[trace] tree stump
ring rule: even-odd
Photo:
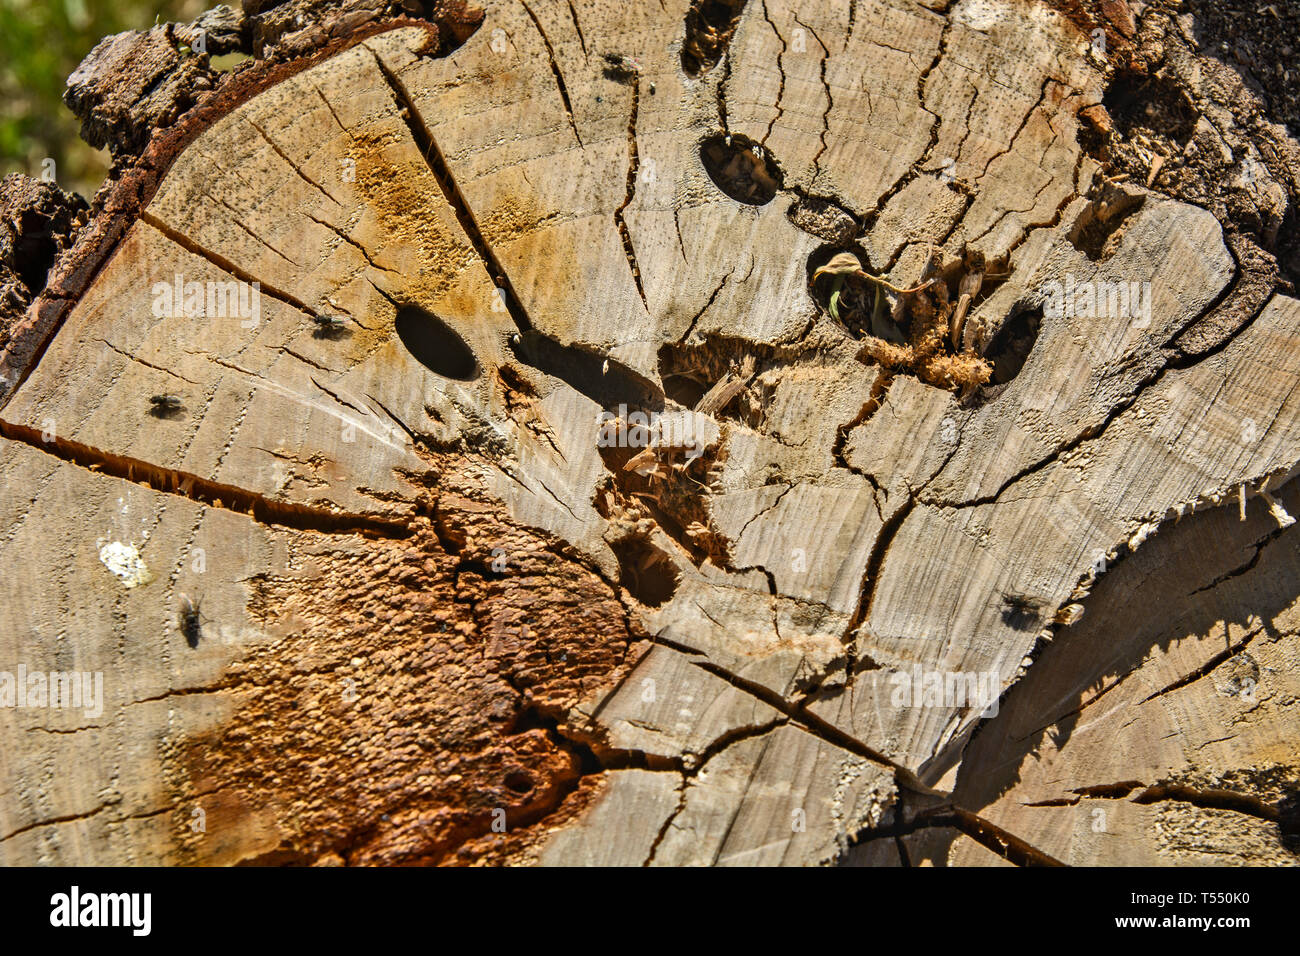
[[[492,0],[480,11],[458,4],[264,3],[104,41],[72,78],[68,100],[118,166],[12,324],[3,356],[0,660],[5,787],[0,794],[0,859],[7,863],[1080,864],[1295,863],[1297,810],[1300,451],[1300,302],[1290,296],[1298,147],[1234,70],[1199,53],[1196,18],[1174,3],[861,0],[852,3]],[[103,695],[68,706],[70,674],[100,675]],[[241,50],[251,57],[224,74],[208,58]]]

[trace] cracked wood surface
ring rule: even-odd
[[[1008,0],[957,0],[942,12],[904,0],[808,5],[750,0],[716,66],[688,76],[679,57],[689,5],[499,0],[464,46],[433,57],[425,29],[403,26],[358,41],[231,109],[190,141],[0,413],[8,500],[1,538],[9,592],[30,595],[0,611],[6,656],[36,669],[103,670],[106,708],[93,726],[0,710],[12,768],[0,799],[0,858],[14,862],[516,862],[621,864],[1090,863],[1291,860],[1271,819],[1237,842],[1241,812],[1196,802],[1195,793],[1237,788],[1277,802],[1294,786],[1295,542],[1267,506],[1297,512],[1294,485],[1270,499],[1300,463],[1300,302],[1274,294],[1220,342],[1189,356],[1175,344],[1248,280],[1212,214],[1134,186],[1105,184],[1079,141],[1080,113],[1101,103],[1106,79],[1078,27],[1045,5]],[[988,333],[1042,301],[1051,281],[1150,283],[1150,323],[1047,316],[1019,375],[973,401],[858,358],[860,344],[809,296],[810,261],[827,243],[793,211],[820,200],[858,224],[865,263],[904,285],[919,279],[932,245],[948,260],[975,249],[1009,273],[969,314]],[[701,160],[700,141],[721,131],[772,156],[782,177],[774,200],[753,206],[724,195]],[[154,318],[154,284],[187,281],[259,282],[260,321]],[[699,465],[649,475],[599,442],[601,413],[658,412],[651,457],[671,461],[678,428],[700,438]],[[473,353],[476,375],[441,375],[411,355],[394,326],[408,305],[436,315]],[[1002,708],[987,720],[967,701],[900,707],[892,690],[914,673],[990,675]],[[110,540],[137,546],[154,579],[127,589],[98,557]],[[186,649],[174,609],[181,593],[199,596],[214,639]],[[682,369],[702,369],[709,386],[736,375],[727,403],[697,405],[681,391]],[[1149,802],[1080,796],[1074,790],[1137,779]],[[1249,670],[1265,701],[1217,691],[1228,668]],[[1130,212],[1103,246],[1084,234],[1110,203]],[[184,416],[149,418],[148,395],[183,394]],[[345,333],[322,336],[316,318],[342,315]],[[1081,600],[1089,612],[1070,628],[1053,622]],[[1087,829],[1105,799],[1110,830]]]
[[[1276,803],[1287,798],[1294,763],[1297,605],[1292,598],[1298,528],[1280,529],[1263,508],[1252,508],[1242,523],[1235,508],[1200,513],[1163,532],[1102,579],[1088,603],[1093,610],[1063,640],[1050,644],[965,751],[954,790],[959,802],[1071,864],[1158,865],[1296,865],[1296,856],[1278,843]],[[926,858],[958,866],[979,862],[967,843],[929,834],[912,848],[913,862]],[[1279,498],[1292,510],[1300,505],[1300,492],[1293,482]],[[855,850],[870,861],[882,851],[872,840]],[[1180,785],[1185,793],[1159,794],[1155,781]]]

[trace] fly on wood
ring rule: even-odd
[[[317,338],[338,338],[347,331],[346,320],[343,316],[331,315],[314,315],[313,320],[316,325],[313,336]]]
[[[180,396],[170,394],[155,394],[150,397],[150,405],[149,414],[158,418],[167,418],[175,416],[183,409],[183,402]]]
[[[187,643],[191,649],[197,648],[201,637],[201,624],[202,618],[199,603],[192,602],[188,596],[181,594],[180,599],[180,620],[181,630],[186,639]]]
[[[1040,601],[1024,595],[1011,593],[1005,593],[1002,597],[1002,618],[1004,623],[1019,630],[1027,630],[1037,623],[1042,605]]]

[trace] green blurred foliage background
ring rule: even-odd
[[[66,79],[101,38],[128,29],[149,29],[157,21],[190,21],[220,0],[0,0],[0,175],[18,171],[39,179],[44,159],[51,158],[56,162],[56,178],[63,188],[79,192],[89,200],[107,172],[111,161],[106,151],[91,148],[78,137],[79,122],[61,101]]]

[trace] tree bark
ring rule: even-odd
[[[1299,148],[1232,68],[1200,55],[1195,19],[1173,4],[910,0],[613,4],[593,0],[383,5],[304,1],[106,39],[74,76],[67,100],[119,164],[4,346],[1,659],[29,672],[103,674],[102,708],[0,707],[9,785],[0,797],[0,860],[11,863],[1086,864],[1295,863],[1300,485],[1300,302],[1290,296]],[[206,27],[247,61],[223,74],[195,46]]]

